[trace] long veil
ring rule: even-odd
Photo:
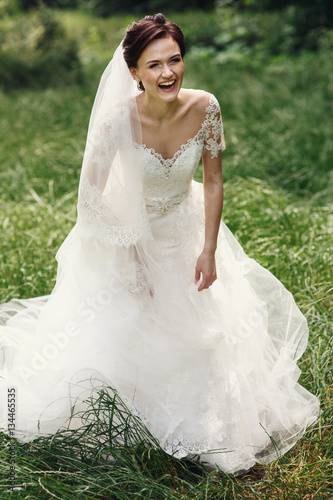
[[[17,436],[24,440],[30,440],[43,434],[53,433],[67,420],[75,405],[84,400],[101,381],[109,380],[110,366],[117,366],[122,342],[127,342],[124,322],[135,314],[133,302],[135,296],[153,292],[151,273],[154,259],[147,253],[152,238],[142,192],[142,168],[138,147],[141,143],[141,128],[136,103],[137,89],[124,60],[121,43],[102,75],[91,114],[80,179],[77,222],[57,252],[58,269],[56,284],[51,295],[29,299],[14,299],[0,307],[0,340],[2,360],[0,374],[0,400],[5,401],[8,387],[18,387],[19,409],[17,417]],[[107,323],[116,342],[109,343],[111,332],[104,332]],[[0,427],[6,428],[5,413],[0,420]],[[29,389],[32,382],[36,388],[34,396]],[[95,354],[100,361],[90,361],[88,354],[93,358]],[[91,349],[94,334],[95,353]]]
[[[93,255],[88,267],[99,259],[100,266],[112,266],[119,279],[127,287],[136,287],[137,271],[140,266],[136,245],[142,247],[151,237],[150,229],[143,197],[141,157],[137,146],[141,144],[141,126],[136,104],[137,89],[124,60],[122,45],[120,44],[102,76],[96,96],[90,119],[87,141],[83,161],[79,190],[77,229],[85,243],[85,250],[90,249]]]
[[[102,76],[91,114],[80,179],[77,222],[61,246],[56,256],[58,267],[56,284],[50,295],[29,299],[15,299],[0,307],[0,342],[2,358],[0,373],[0,398],[5,401],[8,387],[18,387],[18,407],[16,436],[23,441],[29,441],[43,434],[51,434],[67,423],[73,412],[85,408],[85,401],[100,388],[113,386],[130,409],[149,407],[156,400],[163,384],[169,385],[169,373],[176,373],[203,348],[213,345],[220,335],[212,320],[206,319],[204,302],[193,292],[189,303],[184,305],[194,273],[194,259],[203,243],[202,206],[189,196],[190,207],[183,203],[195,228],[200,221],[200,229],[192,231],[192,225],[180,226],[182,242],[191,247],[191,257],[178,262],[180,270],[190,269],[187,275],[163,263],[159,246],[154,239],[144,199],[142,154],[140,154],[141,128],[136,102],[138,91],[126,65],[120,44]],[[0,414],[0,428],[7,428],[6,411]],[[207,336],[203,335],[202,321],[208,326]],[[171,347],[171,356],[163,354]]]

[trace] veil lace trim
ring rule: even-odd
[[[112,210],[101,196],[98,188],[88,182],[84,182],[81,187],[78,220],[80,221],[79,228],[81,234],[84,239],[88,239],[95,237],[98,241],[107,246],[113,245],[125,247],[129,247],[135,245],[139,238],[144,232],[146,228],[145,213],[145,206],[141,207],[141,219],[132,224],[124,226],[119,226],[119,220],[117,220]]]

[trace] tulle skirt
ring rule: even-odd
[[[198,458],[231,474],[249,468],[256,463],[269,463],[291,448],[318,416],[318,399],[297,383],[300,373],[296,363],[306,348],[308,337],[307,321],[297,307],[292,296],[272,274],[246,255],[225,224],[221,221],[217,254],[218,280],[207,290],[198,292],[194,279],[195,262],[202,249],[204,233],[202,184],[193,183],[186,199],[165,213],[150,209],[149,215],[153,236],[151,252],[162,271],[153,276],[154,288],[147,286],[139,262],[134,270],[128,270],[136,277],[125,283],[119,278],[120,252],[86,243],[76,225],[59,250],[57,283],[51,295],[25,300],[14,300],[0,307],[0,342],[2,358],[0,368],[0,428],[8,429],[7,389],[16,388],[16,436],[22,443],[46,434],[52,434],[67,424],[74,410],[84,408],[86,397],[103,386],[112,386],[138,415],[166,452],[177,457]]]

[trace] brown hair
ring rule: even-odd
[[[180,28],[176,24],[166,20],[163,14],[158,13],[154,16],[147,16],[138,22],[134,22],[128,27],[122,44],[124,51],[124,58],[128,67],[132,67],[136,68],[138,60],[143,52],[149,44],[154,40],[169,37],[173,38],[179,45],[182,58],[184,57],[186,50],[184,36]]]

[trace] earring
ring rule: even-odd
[[[137,80],[137,86],[138,90],[143,91],[146,89],[144,87],[141,80]]]

